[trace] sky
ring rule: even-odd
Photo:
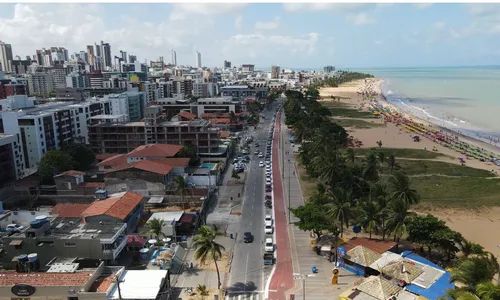
[[[156,60],[162,55],[167,63],[171,61],[171,51],[176,50],[178,64],[195,65],[195,51],[201,52],[203,67],[223,66],[223,60],[230,60],[233,65],[252,64],[265,69],[272,65],[293,68],[320,68],[327,65],[356,68],[442,66],[497,65],[500,60],[500,4],[369,4],[291,3],[283,4],[237,3],[215,4],[204,3],[166,4],[90,4],[40,4],[26,3],[22,4],[0,4],[0,40],[12,45],[14,54],[23,57],[34,54],[36,49],[54,47],[65,47],[72,53],[85,50],[86,46],[102,40],[111,44],[112,55],[119,55],[120,50],[137,56],[140,62]]]

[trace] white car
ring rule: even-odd
[[[267,171],[271,172],[271,168],[268,164],[268,166],[266,166],[266,173]]]
[[[264,250],[267,252],[274,252],[274,244],[272,238],[266,238],[265,243]]]
[[[267,171],[266,169],[266,176],[271,176],[272,175],[271,171]]]
[[[266,225],[265,228],[265,234],[273,234],[274,230],[272,229],[274,229],[272,225]]]
[[[259,162],[259,167],[264,167],[264,162],[262,161]]]
[[[258,154],[258,158],[263,158],[264,156],[265,155],[261,152]]]
[[[272,182],[272,180],[270,176],[269,176],[267,177],[266,178],[266,184],[271,184]]]
[[[24,226],[15,224],[10,224],[6,226],[6,232],[18,232],[24,229]]]
[[[266,222],[270,221],[272,225],[273,217],[272,219],[272,215],[268,214],[269,215],[265,215],[265,220]]]

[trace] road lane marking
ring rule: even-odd
[[[247,276],[248,272],[249,255],[249,252],[247,252],[247,255],[245,267],[244,285],[244,291],[246,291]]]

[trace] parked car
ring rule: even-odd
[[[265,228],[265,234],[273,234],[273,226],[271,225],[266,225]]]
[[[6,226],[6,232],[16,232],[20,231],[24,229],[24,226],[16,224],[10,224]]]
[[[258,154],[258,158],[263,158],[264,156],[262,152],[259,152]]]
[[[266,186],[266,187],[265,191],[268,192],[272,192],[272,187],[270,186]]]
[[[262,161],[259,162],[259,167],[264,167],[264,162]]]
[[[264,250],[267,252],[274,252],[274,243],[272,239],[273,238],[266,238],[265,243]]]

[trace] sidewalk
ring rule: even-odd
[[[306,279],[306,292],[308,300],[317,300],[334,297],[337,297],[358,279],[355,275],[340,268],[339,284],[335,286],[331,285],[331,278],[334,265],[322,256],[316,254],[311,247],[311,241],[310,232],[304,232],[292,223],[299,220],[292,214],[289,226],[291,250],[292,256],[293,272],[306,275],[311,273],[312,266],[317,266],[319,272],[312,277]],[[281,124],[281,130],[282,148],[280,152],[280,158],[281,170],[284,170],[283,186],[286,205],[293,209],[304,204],[304,201],[298,177],[298,173],[295,167],[296,162],[293,154],[293,149],[289,141],[289,137],[286,126],[283,119]],[[295,287],[287,292],[287,300],[292,293],[301,298],[303,293],[302,282],[296,280]],[[290,210],[287,209],[287,222],[289,219]]]

